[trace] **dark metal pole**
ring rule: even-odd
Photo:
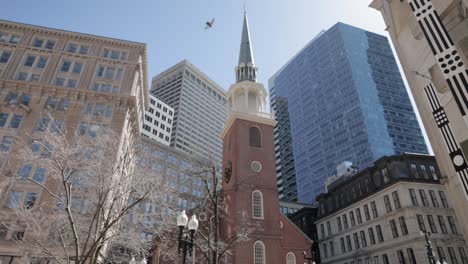
[[[426,244],[427,255],[429,260],[429,263],[431,264],[435,264],[435,260],[434,257],[433,252],[429,238],[430,233],[423,231],[425,236]]]
[[[186,264],[187,251],[187,247],[188,245],[186,241],[183,241],[183,264]]]

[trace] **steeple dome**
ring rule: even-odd
[[[236,82],[249,81],[256,82],[257,78],[257,67],[255,66],[252,49],[249,29],[248,24],[247,12],[244,12],[244,16],[242,33],[241,40],[239,58],[238,66],[236,68]]]

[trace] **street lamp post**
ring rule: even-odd
[[[420,231],[424,234],[426,242],[426,251],[429,261],[430,264],[437,264],[434,256],[433,251],[430,240],[429,241],[430,232],[424,231]]]
[[[193,214],[189,222],[184,209],[177,217],[177,225],[179,229],[178,242],[178,253],[180,254],[182,250],[183,264],[186,264],[186,260],[187,252],[189,253],[189,256],[192,256],[193,247],[194,243],[193,238],[194,240],[194,235],[198,227],[198,221]],[[184,230],[186,226],[188,229],[189,237],[186,233],[184,236]]]

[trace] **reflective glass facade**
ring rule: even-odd
[[[323,191],[325,179],[330,176],[336,174],[336,165],[343,161],[350,161],[360,169],[367,167],[374,161],[383,156],[407,152],[418,153],[428,153],[427,148],[391,48],[386,37],[344,24],[339,23],[317,37],[302,50],[276,74],[270,79],[271,103],[277,113],[284,113],[276,98],[287,98],[287,104],[295,170],[298,197],[300,202],[315,202],[315,197]],[[282,120],[280,114],[276,131],[288,129],[286,122]],[[282,159],[276,164],[282,169]],[[277,141],[277,149],[284,147]]]

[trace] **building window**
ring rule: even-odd
[[[325,237],[325,231],[324,226],[322,223],[320,226],[321,236],[321,238],[324,239]]]
[[[454,248],[450,247],[446,248],[448,249],[450,259],[452,264],[457,264],[459,263],[457,258],[456,255]]]
[[[383,264],[389,264],[389,260],[387,254],[383,254],[382,256],[382,260]]]
[[[396,224],[397,223],[393,220],[390,220],[390,223],[389,221],[391,229],[393,238],[397,238],[399,237],[398,230]]]
[[[19,128],[20,125],[23,117],[22,115],[14,114],[10,122],[10,128],[16,129]]]
[[[347,236],[346,237],[347,247],[348,251],[352,251],[352,248],[351,239],[349,235]]]
[[[420,230],[422,231],[426,231],[426,228],[423,217],[422,215],[417,215],[417,219],[419,227]]]
[[[329,244],[330,251],[330,255],[333,256],[335,255],[334,249],[334,245],[333,241],[330,241]]]
[[[379,264],[379,257],[378,256],[374,256],[374,264]]]
[[[441,228],[441,232],[444,234],[447,234],[448,233],[444,218],[442,218],[444,217],[440,215],[438,216],[437,216],[440,228]]]
[[[261,133],[259,128],[255,127],[250,127],[249,136],[250,141],[250,146],[260,148],[262,147],[261,138]]]
[[[445,254],[443,248],[441,247],[437,247],[437,253],[439,257],[439,258],[441,261],[446,260]]]
[[[328,256],[327,245],[328,244],[324,243],[322,245],[322,251],[324,258],[327,258]]]
[[[438,176],[436,170],[434,166],[429,166],[429,168],[431,175],[434,180],[438,180]]]
[[[349,225],[348,227],[347,215],[345,214],[342,215],[344,228],[345,230],[348,229]]]
[[[368,228],[369,237],[370,241],[370,244],[373,245],[376,243],[375,238],[374,232],[372,227]]]
[[[392,192],[392,197],[394,202],[395,208],[396,209],[400,209],[401,207],[399,196],[397,191],[393,191],[395,192]]]
[[[0,63],[6,63],[4,64],[8,63],[9,59],[11,55],[11,52],[9,51],[1,51],[0,49]]]
[[[439,191],[439,195],[441,200],[442,205],[444,208],[448,208],[449,207],[448,204],[446,196],[444,192],[445,191]]]
[[[387,195],[384,196],[384,201],[387,213],[388,213],[392,212],[392,208],[389,198],[389,196]]]
[[[463,264],[468,264],[468,259],[465,252],[464,248],[460,247],[458,248],[460,256],[462,263]]]
[[[382,173],[384,183],[388,183],[390,180],[388,170],[387,168],[383,168],[381,171],[381,175]]]
[[[114,50],[106,48],[105,48],[102,56],[106,58],[117,60],[127,60],[128,53],[125,51]]]
[[[430,228],[432,233],[437,233],[437,230],[436,225],[434,219],[432,215],[428,215],[427,217]]]
[[[34,67],[40,69],[41,69],[45,68],[47,61],[47,57],[32,55],[28,55],[25,60],[24,64],[23,65],[27,67]]]
[[[331,236],[332,234],[330,221],[327,221],[326,225],[327,223],[327,228],[328,236]]]
[[[6,207],[11,209],[20,207],[19,206],[19,203],[21,198],[23,194],[23,192],[21,191],[12,191],[9,196],[8,200],[6,204]]]
[[[286,257],[286,263],[289,264],[296,264],[296,258],[294,254],[295,253],[289,252]]]
[[[433,190],[429,190],[429,192],[431,200],[433,207],[434,207],[438,208],[439,206],[439,205],[435,192]]]
[[[0,142],[0,152],[9,152],[11,150],[11,146],[13,143],[14,142],[14,138],[9,136],[3,136]]]
[[[398,250],[397,253],[398,259],[400,264],[406,264],[404,255],[402,250]]]
[[[384,242],[384,239],[381,227],[380,225],[377,225],[376,228],[377,235],[379,243]]]
[[[263,219],[263,196],[261,192],[257,190],[253,192],[252,197],[252,204],[253,218],[259,219]]]
[[[344,238],[342,238],[344,237],[340,238],[340,242],[341,248],[342,253],[345,253],[346,252],[345,241],[344,243]]]
[[[409,189],[409,191],[413,207],[414,206],[419,206],[415,190],[413,189]]]
[[[422,203],[424,207],[429,207],[429,205],[426,194],[424,190],[420,189],[419,192]]]
[[[414,252],[412,248],[408,248],[406,249],[408,257],[410,264],[417,264]]]
[[[349,213],[350,218],[351,226],[355,226],[355,220],[354,213],[355,212],[351,211]]]
[[[452,233],[454,234],[458,234],[457,228],[453,217],[451,216],[447,216],[450,228]]]
[[[254,264],[264,264],[266,263],[265,258],[265,247],[262,241],[256,241],[254,244]]]
[[[361,213],[360,208],[357,208],[356,211],[356,216],[358,224],[361,224],[362,222],[362,217]]]
[[[360,231],[360,235],[362,243],[362,247],[367,247],[367,241],[366,236],[364,231]]]
[[[378,217],[378,213],[375,201],[372,201],[371,203],[371,207],[374,219]]]
[[[424,179],[429,179],[429,178],[425,165],[420,165],[420,169],[422,173]]]
[[[407,235],[408,233],[408,231],[405,218],[403,217],[405,216],[401,216],[400,218],[399,216],[399,222],[402,234],[403,235]]]
[[[21,38],[21,36],[16,34],[12,34],[4,32],[0,32],[0,42],[8,42],[14,44],[18,44]]]
[[[109,80],[121,81],[123,74],[123,68],[119,68],[107,66],[103,66],[101,64],[98,68],[97,75],[97,77]]]
[[[365,204],[364,207],[364,212],[366,221],[369,221],[370,219],[370,217],[369,208],[367,204]]]
[[[56,41],[52,39],[48,39],[37,37],[33,40],[32,46],[40,48],[52,49],[55,47]]]
[[[413,174],[415,178],[419,178],[419,174],[416,164],[411,164],[410,167],[411,174]]]
[[[81,45],[74,43],[68,43],[68,44],[65,50],[68,52],[73,53],[78,53],[83,55],[87,55],[89,51],[89,47],[91,46],[85,45]]]
[[[342,227],[341,218],[338,216],[336,219],[338,228],[338,232],[341,232],[342,231]]]
[[[360,247],[359,238],[357,233],[354,233],[353,236],[355,245],[355,249],[359,249]]]
[[[43,183],[45,179],[46,169],[42,167],[36,166],[31,165],[33,164],[25,164],[20,167],[19,174],[20,178],[24,180],[32,179],[34,181],[39,183]]]

